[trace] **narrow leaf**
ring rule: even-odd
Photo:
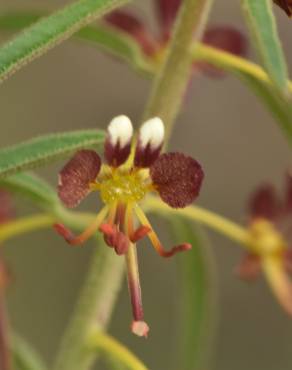
[[[86,25],[97,19],[113,9],[128,2],[130,0],[79,0],[71,4],[47,17],[41,19],[30,27],[26,29],[12,40],[4,45],[0,48],[0,82],[7,78],[28,63],[40,56],[44,54],[49,50],[67,39]]]
[[[285,93],[287,91],[288,73],[284,55],[278,34],[275,18],[273,13],[271,0],[242,0],[242,6],[248,22],[250,26],[251,33],[258,51],[261,57],[266,70],[271,79],[279,89]]]
[[[43,208],[47,210],[52,210],[53,208],[60,207],[60,203],[55,191],[49,184],[42,179],[36,175],[32,173],[18,173],[11,176],[0,179],[0,187],[8,190],[13,193],[19,194],[23,196],[32,200],[34,204]]]
[[[137,70],[143,73],[149,74],[154,72],[154,66],[147,60],[145,58],[140,46],[130,37],[124,33],[108,26],[102,25],[86,26],[74,35],[79,39],[88,42],[110,54],[123,60],[132,66]],[[14,31],[21,30],[25,27],[27,27],[41,18],[41,14],[24,12],[21,13],[17,12],[13,13],[11,12],[7,14],[0,15],[0,30],[9,31]]]
[[[6,176],[13,174],[20,171],[34,168],[56,160],[70,154],[76,150],[97,145],[102,143],[104,139],[104,133],[99,130],[82,130],[70,132],[45,135],[17,145],[6,148],[0,149],[0,178]]]
[[[89,342],[89,349],[92,350],[97,351],[103,355],[109,364],[111,369],[120,370],[146,370],[148,369],[136,355],[131,352],[128,348],[114,338],[104,333],[100,332],[100,330],[97,330],[91,334]]]
[[[18,370],[46,370],[46,366],[40,357],[32,348],[28,343],[18,336],[14,336],[13,339],[12,347],[13,365],[13,369]]]
[[[172,232],[177,243],[188,242],[192,244],[192,249],[186,253],[182,253],[178,258],[178,263],[180,280],[181,300],[181,333],[179,337],[180,354],[179,365],[179,370],[196,370],[207,369],[210,362],[210,358],[215,331],[218,312],[217,291],[217,277],[215,273],[213,256],[206,236],[201,228],[192,224],[184,219],[180,216],[171,216]]]
[[[193,51],[193,54],[195,61],[203,61],[211,64],[233,74],[245,83],[257,97],[261,99],[268,111],[270,111],[280,126],[291,144],[292,144],[292,105],[289,96],[285,96],[278,90],[274,88],[271,80],[268,76],[258,65],[223,51],[201,44],[196,46]],[[292,87],[290,80],[288,83],[288,87],[291,93]]]

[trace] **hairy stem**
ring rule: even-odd
[[[123,274],[124,260],[114,254],[112,250],[102,245],[98,245],[94,254],[93,259],[80,296],[69,324],[62,341],[60,349],[54,367],[55,370],[85,370],[91,365],[95,358],[95,354],[88,351],[87,345],[88,337],[93,327],[101,331],[105,330],[109,321],[121,283]]]
[[[199,40],[202,34],[211,6],[213,0],[184,0],[181,6],[171,43],[166,54],[164,62],[158,75],[155,80],[148,104],[143,118],[146,119],[154,116],[158,116],[163,120],[166,127],[166,144],[170,136],[174,122],[179,112],[181,105],[191,73],[192,60],[191,47],[195,41]]]

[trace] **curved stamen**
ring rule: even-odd
[[[157,235],[151,226],[151,224],[142,210],[138,205],[136,205],[135,210],[136,214],[142,225],[150,228],[151,229],[148,234],[147,234],[153,245],[158,254],[163,257],[170,257],[179,252],[187,251],[187,250],[191,249],[191,245],[188,243],[184,243],[180,245],[176,246],[175,246],[168,251],[164,249],[164,248]]]
[[[78,245],[82,244],[87,240],[96,232],[108,213],[108,206],[105,206],[98,214],[94,220],[88,227],[85,231],[83,231],[80,235],[76,236],[67,228],[62,224],[56,224],[54,225],[54,229],[71,245]]]

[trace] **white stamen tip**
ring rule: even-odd
[[[123,115],[121,115],[112,119],[108,126],[108,130],[110,142],[114,147],[119,141],[121,148],[122,148],[129,144],[132,138],[133,134],[133,128],[132,124],[130,120],[127,116]]]
[[[142,321],[133,321],[131,327],[132,332],[136,335],[140,337],[145,337],[147,338],[149,330],[149,327],[146,322]]]
[[[154,150],[160,147],[163,143],[165,130],[164,129],[164,125],[162,121],[159,117],[155,117],[153,118],[148,120],[142,125],[140,129],[140,133],[139,137],[141,146],[145,147],[149,144],[153,150]]]

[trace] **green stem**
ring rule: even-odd
[[[187,85],[191,74],[192,58],[190,51],[193,42],[199,40],[205,26],[211,5],[213,0],[184,0],[181,6],[174,32],[173,37],[167,52],[164,62],[158,75],[155,80],[148,104],[143,118],[146,119],[154,116],[158,116],[163,120],[166,127],[166,138],[165,142],[167,142],[170,136],[174,122],[178,114]]]
[[[35,215],[30,217],[26,217],[3,224],[0,227],[0,243],[1,243],[13,237],[39,229],[43,229],[49,227],[53,224],[55,219],[53,216],[45,214]]]
[[[179,214],[189,219],[200,223],[209,227],[218,232],[239,243],[245,247],[249,249],[249,240],[250,240],[248,231],[243,227],[224,217],[205,209],[198,206],[189,206],[183,209],[174,209],[161,202],[160,200],[153,197],[148,197],[144,204],[143,209],[149,211],[153,211],[158,213],[169,214]]]
[[[93,350],[97,350],[103,352],[107,358],[116,363],[119,363],[119,368],[125,367],[130,370],[147,370],[147,368],[133,353],[129,351],[129,349],[109,335],[97,331],[91,334],[89,342],[89,347],[93,349]]]
[[[112,250],[106,247],[101,243],[96,249],[94,256],[79,299],[75,308],[74,314],[70,321],[62,341],[60,349],[54,367],[55,370],[85,370],[91,365],[95,358],[95,354],[89,352],[86,348],[86,344],[88,337],[93,327],[97,327],[99,331],[105,330],[109,321],[121,283],[124,269],[124,260],[114,254]]]

